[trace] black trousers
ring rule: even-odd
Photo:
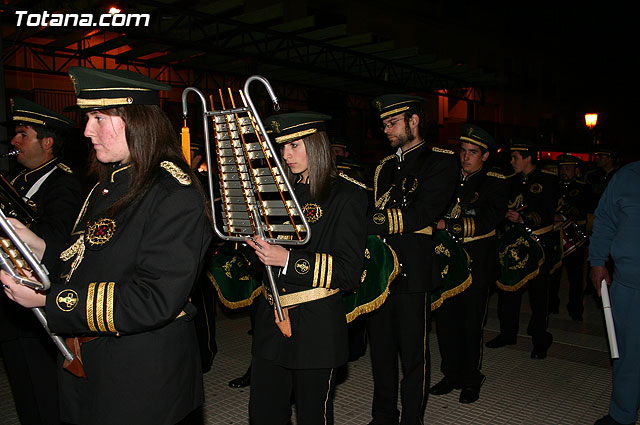
[[[483,327],[487,304],[490,274],[495,282],[495,273],[489,273],[485,263],[474,264],[471,284],[465,291],[446,300],[434,313],[436,321],[436,331],[441,359],[441,370],[447,380],[457,386],[479,388],[483,381],[484,377],[481,372],[483,349]]]
[[[251,366],[251,380],[249,410],[251,425],[285,425],[289,423],[291,416],[291,403],[293,394],[297,413],[297,423],[301,425],[330,425],[334,424],[333,403],[333,395],[335,384],[335,369],[291,369],[280,366],[270,361],[253,355]]]
[[[559,305],[559,290],[563,269],[566,269],[569,283],[569,300],[566,308],[571,316],[582,316],[584,309],[583,299],[584,293],[584,272],[586,245],[583,246],[576,249],[570,254],[563,258],[563,265],[552,274],[550,279],[549,300],[550,309],[558,309]]]
[[[61,423],[59,414],[57,368],[56,360],[58,352],[53,342],[48,337],[21,337],[0,343],[2,352],[14,399],[20,423],[24,425],[56,425]]]
[[[528,291],[530,305],[532,313],[527,329],[527,334],[531,336],[534,348],[547,348],[551,345],[552,339],[552,335],[547,331],[548,325],[548,301],[549,279],[549,266],[544,262],[537,277],[528,282],[518,290],[513,292],[500,290],[498,292],[498,316],[500,323],[500,334],[507,339],[515,340],[518,334],[521,303],[522,296],[524,291]]]
[[[397,407],[398,395],[399,355],[402,368],[402,378],[400,385],[402,408],[401,424],[406,425],[422,424],[427,400],[430,374],[430,362],[428,346],[427,323],[430,311],[427,293],[392,293],[381,307],[367,317],[367,330],[369,338],[374,382],[374,390],[372,412],[373,424],[397,424],[399,415]]]

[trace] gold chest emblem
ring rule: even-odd
[[[479,194],[478,192],[474,192],[474,193],[470,201],[470,203],[472,203],[476,202],[479,198]]]
[[[580,191],[578,189],[574,189],[570,191],[569,194],[570,197],[575,197],[579,195]]]
[[[384,224],[386,220],[386,218],[384,214],[379,212],[373,215],[373,222],[378,225]]]
[[[115,233],[116,225],[115,220],[107,218],[102,218],[89,225],[87,231],[86,240],[87,244],[93,247],[103,245],[109,241]]]
[[[71,311],[77,306],[78,302],[78,294],[74,290],[66,289],[59,293],[56,299],[56,303],[59,309],[66,312]]]
[[[304,259],[300,259],[296,261],[295,265],[295,269],[297,273],[303,275],[308,273],[310,269],[310,264],[308,260]]]
[[[535,194],[539,194],[542,192],[543,188],[541,184],[539,183],[533,183],[530,188],[530,192]]]
[[[314,223],[318,221],[322,217],[323,213],[322,208],[318,204],[312,203],[308,203],[303,206],[302,210],[305,217],[309,223]]]

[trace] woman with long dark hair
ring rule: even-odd
[[[281,146],[281,156],[286,165],[287,176],[294,185],[295,194],[311,227],[311,240],[306,245],[287,249],[275,244],[271,244],[258,237],[247,241],[263,264],[278,267],[277,288],[284,307],[285,321],[278,322],[265,285],[265,297],[260,297],[257,308],[253,338],[251,374],[250,415],[252,424],[284,425],[289,421],[291,414],[291,398],[293,394],[299,424],[333,424],[332,394],[335,384],[335,368],[347,362],[348,352],[347,326],[341,292],[353,290],[361,281],[366,239],[365,219],[367,200],[365,191],[350,179],[337,174],[325,128],[326,115],[307,112],[276,115],[266,120],[271,126],[276,143]]]
[[[61,421],[77,424],[175,424],[203,402],[203,388],[198,346],[193,321],[195,309],[188,299],[212,235],[204,199],[195,177],[183,157],[174,131],[168,119],[158,106],[159,90],[169,90],[168,86],[130,71],[71,68],[69,72],[78,98],[78,105],[87,117],[85,133],[94,147],[93,169],[100,179],[86,200],[73,229],[70,247],[61,253],[63,274],[46,295],[17,284],[4,272],[2,278],[8,297],[26,307],[45,307],[51,330],[65,337],[83,363],[86,379],[60,369]],[[45,244],[20,228],[21,235],[39,256],[47,249]]]

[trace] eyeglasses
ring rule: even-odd
[[[398,119],[388,121],[387,123],[383,123],[381,127],[382,130],[389,129],[393,128],[398,122],[403,121],[403,118],[396,118]]]

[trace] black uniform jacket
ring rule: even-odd
[[[576,224],[584,227],[586,224],[587,214],[590,207],[590,191],[588,185],[582,182],[573,179],[572,181],[559,183],[559,194],[558,211],[567,219],[574,220]]]
[[[18,193],[24,197],[36,182],[40,180],[45,174],[50,173],[27,202],[34,208],[38,217],[37,221],[29,226],[31,230],[46,241],[47,249],[42,262],[46,267],[52,277],[57,276],[59,261],[59,256],[68,238],[82,203],[82,189],[79,181],[67,166],[61,163],[57,158],[53,158],[35,169],[22,171],[10,181]],[[2,294],[0,304],[0,339],[13,338],[18,335],[29,336],[41,336],[47,338],[42,327],[31,311],[20,306],[9,300]]]
[[[293,336],[285,338],[277,327],[274,320],[274,308],[267,303],[264,297],[260,297],[255,323],[252,354],[273,361],[284,367],[295,369],[324,368],[336,367],[346,362],[348,355],[348,343],[345,313],[341,291],[350,291],[359,285],[363,270],[366,239],[366,222],[367,196],[364,189],[343,177],[339,177],[334,183],[329,198],[322,202],[312,201],[308,184],[296,183],[294,190],[311,228],[311,238],[307,245],[291,248],[286,273],[280,273],[277,282],[279,294],[283,296],[295,293],[303,296],[306,291],[321,288],[328,290],[339,290],[333,295],[300,304],[289,310]]]
[[[374,177],[374,194],[375,208],[367,214],[367,230],[369,234],[388,235],[385,240],[395,251],[403,270],[401,278],[392,283],[391,291],[396,292],[421,292],[437,288],[441,284],[434,267],[435,257],[432,236],[417,232],[430,226],[434,227],[435,221],[445,213],[456,187],[459,165],[452,151],[428,147],[424,142],[399,155],[393,155],[383,159],[377,168]]]
[[[504,218],[506,212],[509,193],[509,185],[507,179],[503,174],[482,168],[466,177],[461,173],[453,204],[445,221],[448,231],[459,241],[464,243],[464,247],[474,261],[480,261],[490,255],[496,256],[495,247],[493,251],[484,249],[489,241],[496,238],[495,231]],[[487,261],[496,261],[493,258]]]
[[[558,199],[558,180],[555,175],[542,171],[537,167],[527,175],[523,173],[517,173],[510,177],[510,186],[509,208],[514,209],[523,208],[520,213],[526,227],[536,233],[543,233],[538,235],[540,241],[545,247],[549,247],[553,240],[553,234],[552,230]]]
[[[129,189],[132,172],[131,165],[115,168],[107,179],[99,182],[88,196],[75,224],[73,245],[62,253],[65,279],[53,286],[46,300],[46,312],[51,330],[64,336],[95,336],[99,337],[82,345],[81,350],[87,379],[80,379],[62,370],[60,374],[61,420],[74,423],[109,424],[174,424],[203,401],[203,394],[200,361],[192,318],[195,312],[188,298],[199,271],[203,257],[212,237],[201,195],[188,176],[173,163],[166,161],[158,168],[154,183],[138,201],[112,218],[107,210]]]

